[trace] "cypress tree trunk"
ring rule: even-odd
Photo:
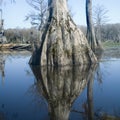
[[[88,43],[85,37],[81,31],[80,31],[72,20],[68,13],[67,4],[66,0],[48,0],[49,16],[47,23],[47,24],[41,38],[41,43],[39,48],[34,51],[29,63],[33,65],[42,65],[40,66],[47,65],[55,66],[72,65],[76,65],[86,63],[95,62],[97,61],[95,56],[88,44]]]
[[[88,42],[91,47],[91,48],[94,52],[97,46],[97,44],[95,38],[95,34],[93,25],[92,16],[92,0],[86,0],[86,15],[87,29],[87,38]]]

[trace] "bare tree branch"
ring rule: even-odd
[[[107,16],[108,10],[102,5],[97,4],[94,8],[93,11],[93,17],[95,25],[102,25],[109,21],[109,17]]]
[[[27,3],[33,8],[34,8],[34,11],[31,12],[27,15],[25,20],[30,20],[31,24],[35,26],[39,29],[41,29],[46,19],[47,8],[47,4],[45,0],[26,0]]]
[[[94,8],[93,13],[94,13],[93,17],[95,28],[95,33],[97,41],[100,42],[102,41],[101,33],[101,29],[104,24],[109,21],[107,14],[108,12],[107,8],[106,10],[104,6],[97,4]]]

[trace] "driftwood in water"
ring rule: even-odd
[[[31,45],[29,44],[0,44],[0,49],[4,50],[5,49],[10,49],[17,50],[21,50],[25,49],[30,50],[31,49]]]

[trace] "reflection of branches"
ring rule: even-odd
[[[27,69],[25,70],[26,74],[26,75],[31,76],[33,76],[32,71],[31,71]]]
[[[28,94],[29,92],[31,96],[32,94],[33,100],[33,102],[35,102],[37,107],[39,108],[43,105],[44,105],[46,100],[45,99],[39,92],[37,89],[38,86],[39,88],[39,84],[36,85],[36,81],[29,89],[27,92]]]

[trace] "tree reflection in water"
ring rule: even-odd
[[[48,67],[41,67],[31,66],[31,68],[37,80],[36,89],[37,87],[38,92],[39,92],[45,97],[48,102],[49,109],[50,115],[51,120],[68,120],[72,104],[74,101],[87,85],[87,83],[90,83],[89,80],[94,77],[94,72],[96,68],[97,65],[96,64],[94,65],[82,65],[78,67],[62,67],[58,68]],[[88,86],[90,87],[89,90],[93,88],[90,88],[93,86],[89,85]],[[89,98],[91,99],[92,96],[90,94]],[[90,103],[91,104],[91,100]],[[91,107],[93,106],[89,106]]]
[[[2,78],[2,82],[1,80],[2,84],[3,85],[4,85],[5,71],[4,72],[5,66],[5,57],[3,53],[1,51],[0,53],[0,74],[2,75],[0,75]],[[3,112],[0,111],[0,120],[5,120],[5,116]],[[4,107],[4,105],[1,106]]]
[[[3,53],[0,53],[0,73],[2,77],[2,84],[4,84],[4,80],[5,74],[4,70],[5,68],[5,57]]]

